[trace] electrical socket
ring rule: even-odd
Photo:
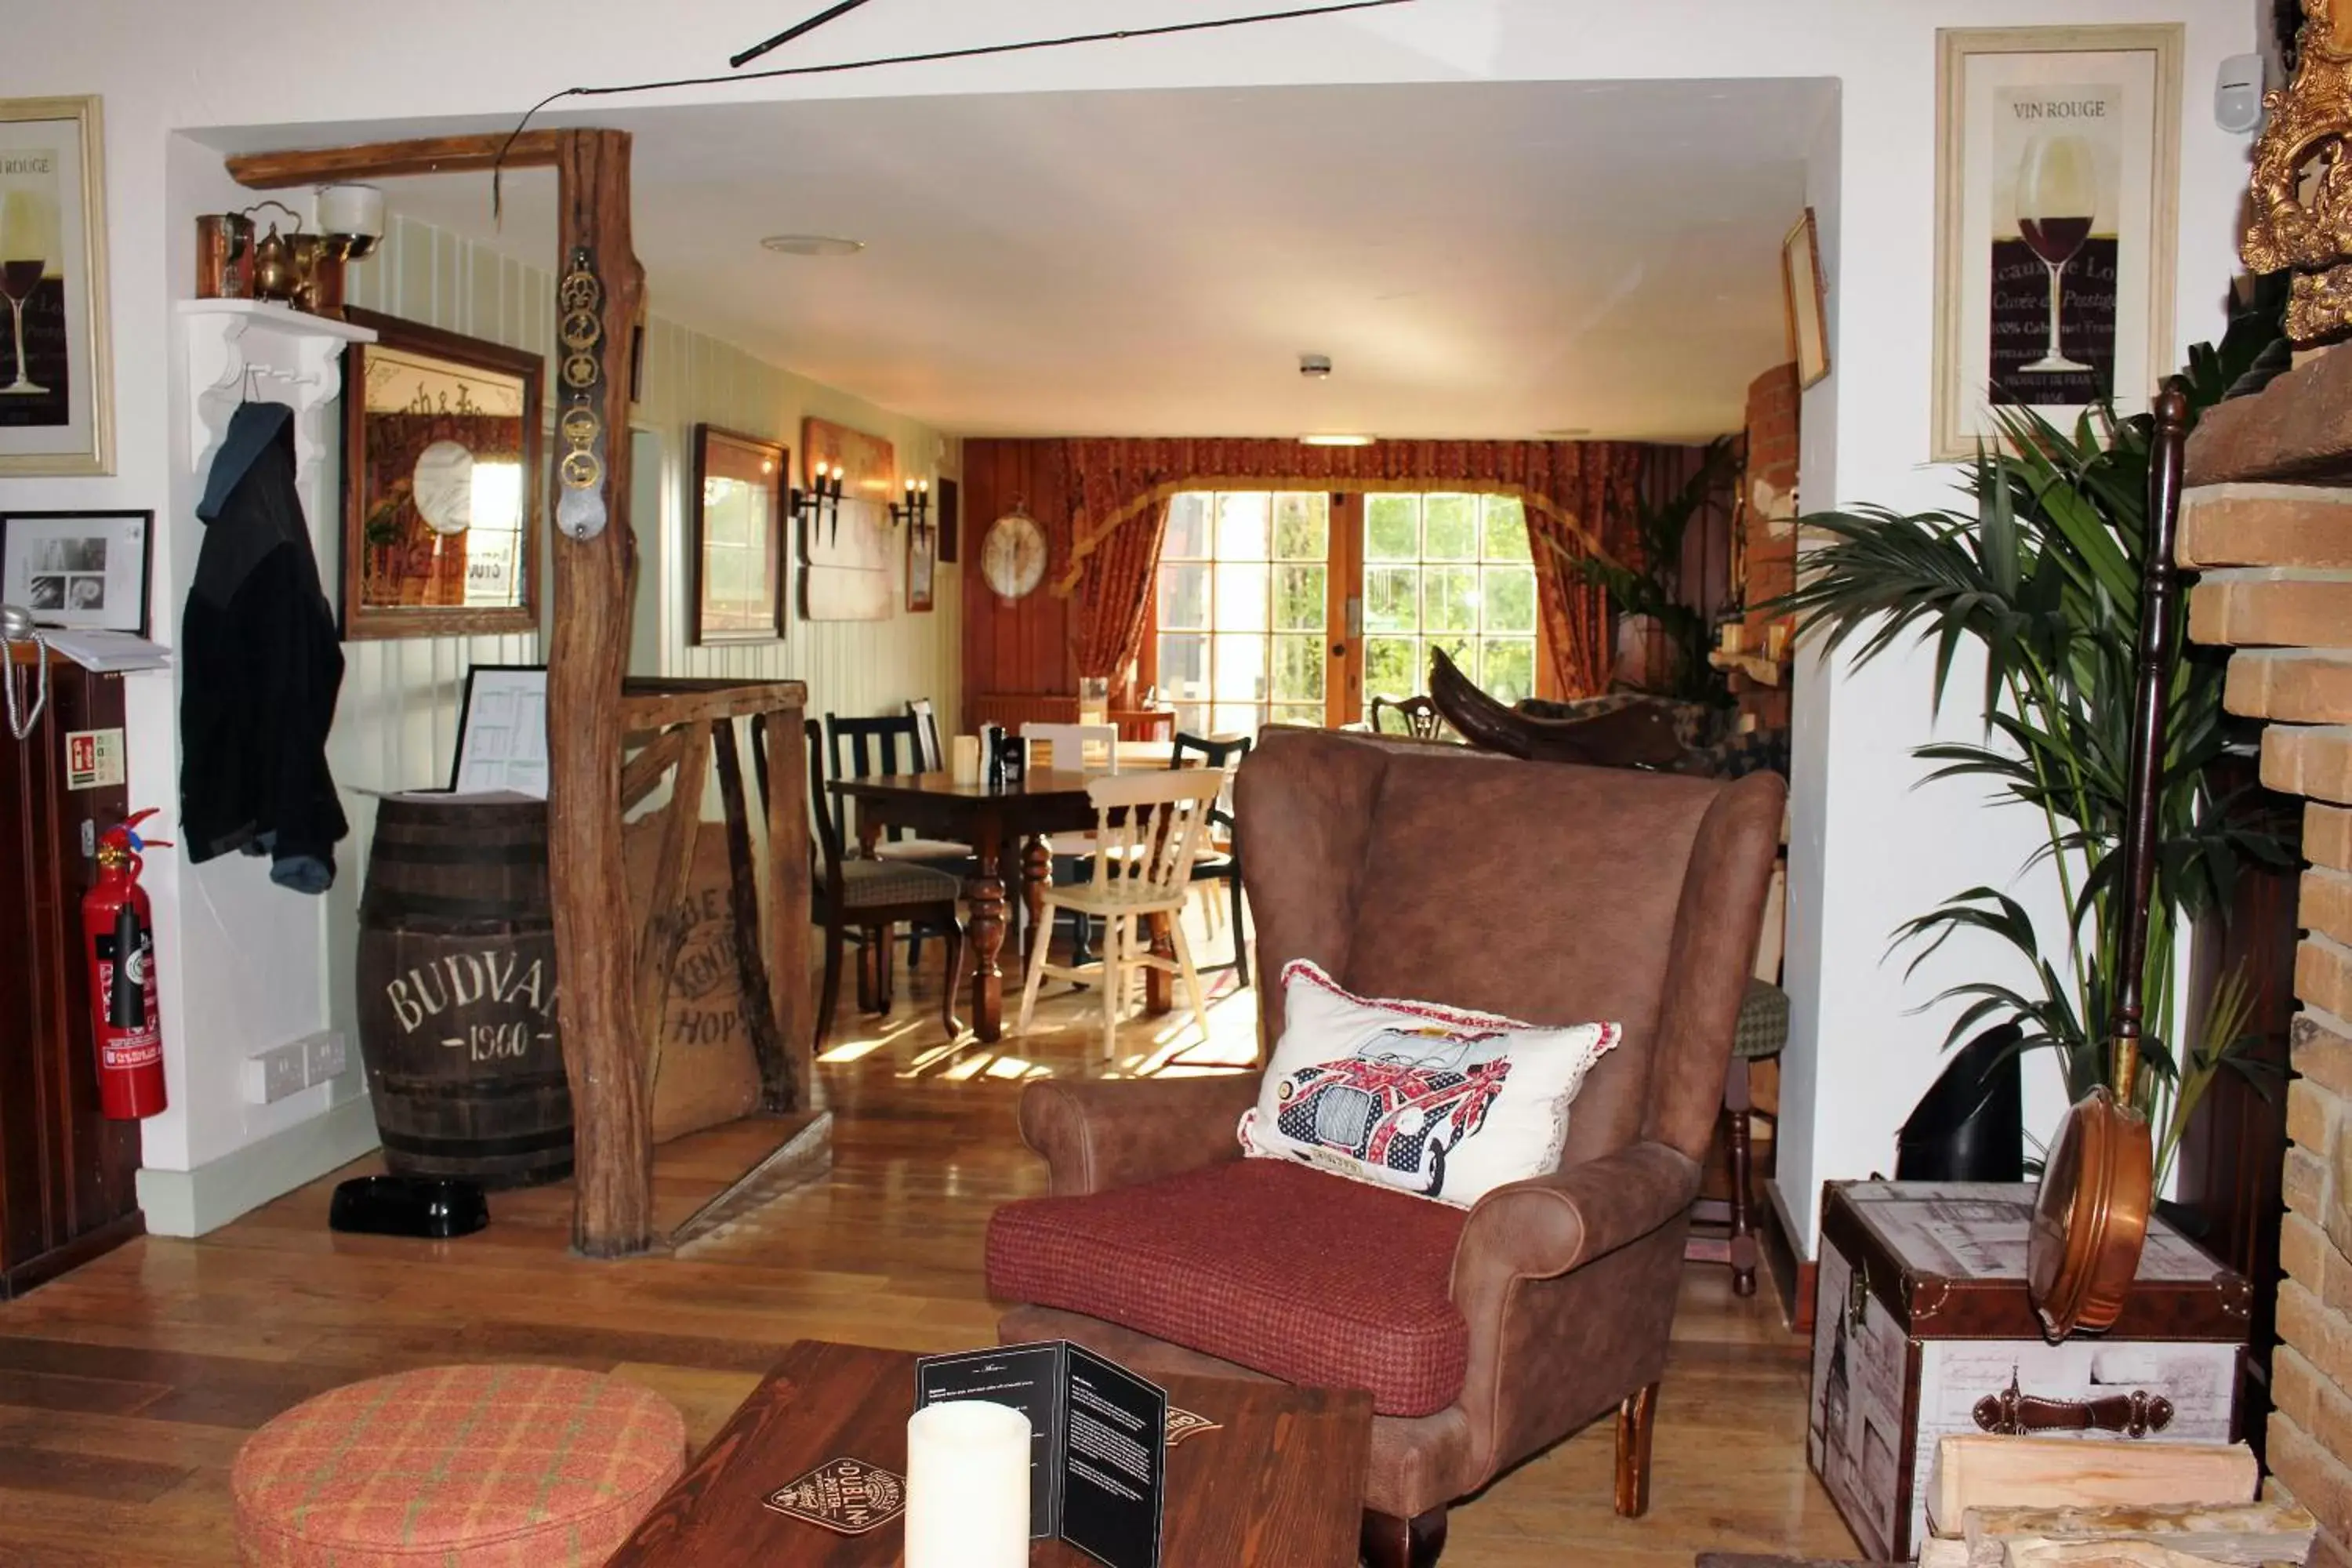
[[[342,1075],[350,1065],[347,1037],[340,1031],[329,1030],[310,1037],[303,1043],[307,1048],[307,1082],[313,1085],[327,1082]]]
[[[271,1104],[301,1091],[310,1083],[308,1042],[299,1040],[257,1052],[246,1058],[243,1073],[245,1096],[248,1103]]]

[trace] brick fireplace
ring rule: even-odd
[[[2231,711],[2263,721],[2260,775],[2269,788],[2305,797],[2295,995],[2288,1125],[2279,1300],[2266,1452],[2274,1487],[2307,1508],[2322,1524],[2319,1561],[2352,1564],[2352,349],[2313,357],[2253,396],[2223,404],[2208,414],[2190,441],[2177,556],[2200,574],[2190,595],[2191,638],[2233,647],[2225,699]]]

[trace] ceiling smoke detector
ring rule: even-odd
[[[864,241],[852,238],[815,235],[784,234],[765,237],[759,242],[762,247],[774,253],[801,257],[840,257],[858,254],[866,247]]]
[[[1328,354],[1309,353],[1300,353],[1298,363],[1299,373],[1303,377],[1312,380],[1328,379],[1332,373],[1332,362]]]

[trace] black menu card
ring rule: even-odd
[[[1029,1417],[1034,1434],[1031,1518],[1034,1538],[1059,1537],[1111,1568],[1159,1568],[1164,1476],[1167,1400],[1164,1390],[1068,1341],[1045,1342],[917,1359],[917,1407],[960,1399],[984,1399],[1019,1408]]]

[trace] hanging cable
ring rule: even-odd
[[[659,79],[630,84],[567,88],[548,95],[527,110],[502,145],[493,166],[493,212],[500,208],[500,180],[505,156],[539,112],[558,100],[571,97],[602,97],[749,81],[845,73],[888,67],[959,60],[1101,43],[1125,41],[1318,17],[1414,4],[1417,0],[1334,0],[1330,3],[1233,16],[920,52],[826,64],[776,68],[759,71]],[[815,26],[866,0],[849,0],[736,58],[747,59]]]
[[[730,58],[730,66],[739,69],[746,64],[825,25],[840,16],[866,4],[869,0],[841,0],[820,14],[814,16],[755,46]]]

